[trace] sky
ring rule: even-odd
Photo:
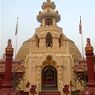
[[[0,58],[2,58],[3,54],[5,51],[5,47],[7,46],[7,42],[9,38],[12,39],[12,42],[14,49],[16,45],[16,38],[15,33],[16,29],[17,17],[19,17],[18,24],[18,29],[17,40],[18,38],[17,45],[17,50],[19,50],[23,43],[25,41],[31,37],[32,37],[35,32],[35,28],[36,28],[40,25],[38,21],[36,20],[36,16],[37,16],[40,10],[42,10],[41,7],[42,3],[46,1],[47,0],[1,0],[0,3],[1,7],[0,14],[0,34]],[[81,42],[81,36],[79,33],[79,25],[80,15],[82,18],[82,22],[83,44],[84,48],[86,44],[86,38],[88,38],[88,36],[91,40],[91,43],[95,50],[95,0],[52,0],[50,1],[54,1],[56,6],[56,10],[58,10],[60,15],[61,15],[61,21],[57,25],[63,28],[63,32],[69,39],[73,40],[78,48],[79,48],[80,52],[82,51],[81,48],[82,47]]]

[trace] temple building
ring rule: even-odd
[[[52,90],[57,91],[63,92],[62,89],[65,84],[69,85],[71,81],[74,82],[74,75],[73,68],[76,62],[77,61],[81,59],[81,55],[78,49],[73,41],[69,39],[65,36],[64,32],[61,27],[59,27],[57,23],[59,22],[61,17],[60,16],[57,10],[55,10],[56,7],[54,3],[49,0],[43,3],[42,8],[42,9],[37,16],[37,20],[40,24],[41,25],[37,28],[36,29],[34,34],[31,38],[24,42],[22,46],[18,52],[16,59],[20,59],[25,61],[25,66],[24,64],[25,69],[24,80],[24,84],[25,84],[23,88],[25,89],[25,85],[29,82],[31,85],[33,84],[37,85],[37,92],[46,91]]]
[[[57,92],[61,93],[57,95],[66,95],[63,93],[63,89],[66,84],[69,88],[69,91],[78,90],[83,90],[84,86],[84,81],[82,80],[81,82],[80,74],[84,74],[83,69],[84,71],[84,65],[79,64],[79,62],[80,60],[82,64],[82,56],[81,56],[80,52],[74,42],[65,36],[63,29],[59,26],[58,27],[58,22],[59,22],[61,17],[59,13],[56,9],[56,7],[55,3],[49,0],[45,1],[47,2],[43,2],[42,7],[42,11],[39,11],[39,13],[37,16],[37,20],[40,24],[40,26],[35,29],[35,33],[34,34],[31,38],[24,42],[20,49],[19,50],[16,57],[16,60],[13,61],[15,70],[14,72],[21,73],[21,75],[23,71],[23,76],[18,86],[18,90],[22,90],[26,92],[29,92],[29,95],[33,95],[30,92],[31,85],[36,85],[36,91],[35,95],[45,95],[43,94],[39,94],[37,93],[46,92]],[[85,64],[86,62],[86,60],[83,61]],[[3,64],[3,60],[1,63]],[[81,66],[81,67],[78,66],[82,65]],[[85,69],[87,72],[86,68]],[[16,67],[17,65],[17,69]]]

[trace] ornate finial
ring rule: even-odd
[[[90,38],[87,38],[87,43],[85,49],[86,52],[91,51],[93,51],[93,46],[92,48]]]
[[[40,14],[37,15],[37,19],[41,24],[42,25],[44,25],[43,21],[42,22],[43,18],[47,19],[45,18],[52,18],[50,19],[54,18],[55,19],[55,23],[59,22],[60,20],[60,15],[59,15],[57,10],[57,13],[55,9],[56,7],[56,6],[54,2],[52,1],[54,0],[45,0],[47,1],[43,2],[42,7],[42,11],[38,13]],[[50,12],[49,13],[49,11],[50,11]],[[43,23],[43,24],[42,24],[42,23]]]
[[[6,46],[6,51],[13,51],[11,40],[12,39],[8,39],[7,48]]]
[[[8,42],[7,48],[12,48],[11,39],[9,39]]]

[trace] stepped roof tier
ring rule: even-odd
[[[52,2],[49,0],[46,1],[48,2],[44,2],[42,6],[43,11],[42,12],[41,10],[37,16],[37,20],[41,23],[43,18],[55,18],[57,23],[58,22],[60,21],[60,15],[59,15],[57,10],[55,10],[56,6],[55,6],[54,2]]]
[[[55,6],[54,2],[53,2],[49,0],[47,0],[47,1],[43,3],[42,8],[43,10],[39,12],[38,16],[37,14],[37,19],[41,24],[37,29],[36,27],[36,31],[33,36],[34,37],[32,37],[23,43],[22,47],[20,49],[17,54],[16,59],[19,59],[24,60],[31,50],[31,53],[35,53],[35,54],[39,52],[40,53],[45,53],[49,52],[54,53],[60,53],[69,54],[69,53],[75,57],[75,59],[81,58],[81,55],[78,49],[73,41],[67,38],[63,32],[64,32],[62,28],[57,25],[57,21],[58,22],[60,21],[60,17],[59,13],[55,9],[56,6]],[[49,35],[48,40],[51,41],[50,45],[52,42],[52,48],[50,48],[51,46],[47,48],[47,35]]]

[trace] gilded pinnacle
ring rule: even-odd
[[[9,39],[7,44],[6,51],[13,51],[11,40],[12,39]]]
[[[90,38],[87,38],[87,43],[85,49],[86,52],[91,51],[93,51],[93,46],[92,48]]]

